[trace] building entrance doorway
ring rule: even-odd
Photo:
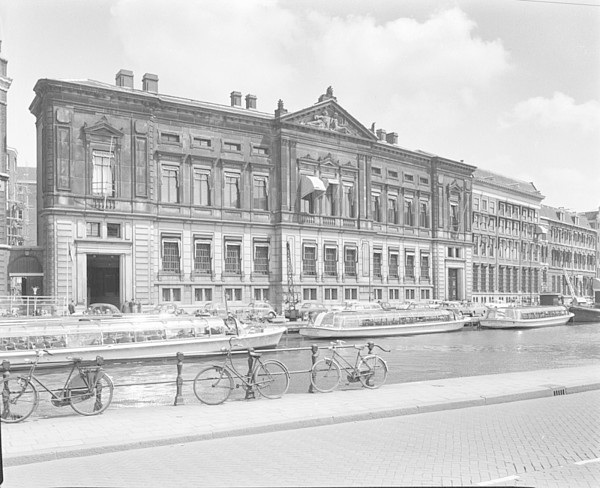
[[[87,254],[87,301],[88,305],[95,303],[110,303],[120,308],[121,303],[120,282],[120,255],[96,254]]]
[[[459,299],[458,282],[458,269],[454,268],[450,268],[448,271],[448,300],[452,301],[456,301]]]

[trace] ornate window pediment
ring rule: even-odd
[[[124,136],[124,133],[120,130],[117,129],[110,124],[104,115],[97,123],[92,126],[88,126],[84,124],[82,130],[87,140],[97,140],[116,139],[118,140]]]

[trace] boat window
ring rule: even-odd
[[[100,332],[83,332],[81,333],[67,334],[67,347],[78,347],[92,345],[97,345],[101,344],[102,336]]]

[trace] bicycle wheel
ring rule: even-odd
[[[232,377],[228,370],[218,366],[210,366],[200,371],[195,378],[193,385],[195,395],[201,402],[210,405],[217,405],[226,401],[234,387],[234,382]]]
[[[36,386],[25,379],[15,377],[2,381],[2,392],[1,390],[2,401],[0,417],[1,422],[10,423],[15,423],[23,421],[31,415],[38,405],[39,398]]]
[[[319,360],[312,366],[311,371],[310,380],[312,385],[317,391],[325,393],[330,392],[337,388],[341,379],[341,372],[340,367],[337,362],[330,358],[324,358]]]
[[[387,365],[383,359],[379,356],[371,355],[363,358],[359,364],[358,369],[360,382],[364,387],[372,389],[378,388],[384,384],[386,380],[388,371]]]
[[[89,384],[87,377],[85,379],[81,376],[75,376],[70,380],[65,392],[66,398],[70,398],[70,405],[74,411],[81,415],[88,416],[98,415],[103,412],[108,408],[112,401],[114,390],[114,385],[111,378],[105,372],[100,372],[96,374],[90,374],[95,380],[93,384]]]
[[[285,394],[289,387],[290,378],[288,368],[282,363],[275,360],[268,360],[259,364],[254,375],[254,384],[262,396],[271,399],[275,399],[279,398]]]

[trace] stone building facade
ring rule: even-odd
[[[289,113],[281,100],[273,114],[259,112],[256,97],[232,92],[227,106],[159,94],[157,75],[144,74],[141,89],[135,89],[132,72],[120,70],[114,85],[93,81],[38,80],[30,110],[36,117],[38,140],[38,241],[44,249],[44,294],[72,296],[79,305],[100,301],[118,304],[135,298],[145,305],[174,301],[190,308],[204,301],[226,301],[232,308],[256,300],[268,300],[280,311],[296,301],[318,301],[333,305],[349,300],[380,300],[386,302],[439,299],[470,299],[472,261],[471,200],[473,166],[398,146],[396,134],[365,127],[340,104],[329,87],[313,106]]]
[[[546,291],[560,293],[569,297],[573,293],[579,297],[593,297],[594,278],[597,272],[597,257],[598,235],[597,230],[591,226],[584,214],[580,214],[561,208],[556,208],[543,205],[541,211],[541,224],[548,229],[547,251],[548,267],[548,278]]]
[[[1,40],[0,42],[0,222],[6,222],[7,212],[7,196],[9,175],[7,166],[8,162],[7,129],[7,113],[8,91],[11,85],[12,81],[8,76],[7,66],[8,62],[1,54]],[[0,296],[4,296],[8,294],[8,266],[10,255],[10,250],[7,239],[7,229],[6,225],[0,225]]]
[[[540,223],[541,202],[544,197],[532,183],[520,181],[479,168],[474,172],[473,189],[473,246],[472,291],[473,301],[479,303],[531,303],[536,302],[546,276],[545,248],[546,230]]]

